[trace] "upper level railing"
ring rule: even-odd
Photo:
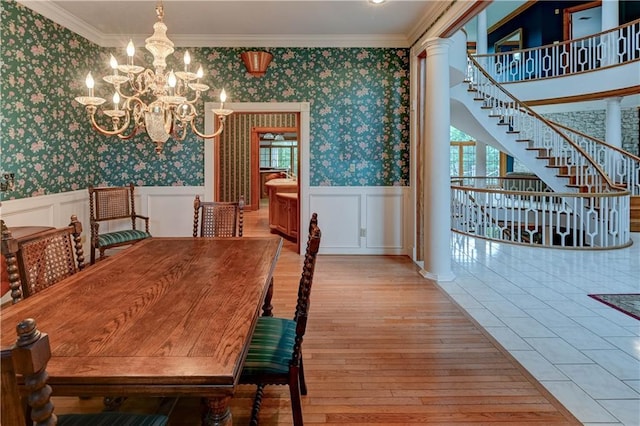
[[[630,191],[631,195],[640,196],[640,158],[626,151],[593,137],[559,123],[550,122],[585,151],[591,158],[595,160],[609,177],[613,184],[617,185]]]
[[[453,231],[496,241],[551,248],[594,249],[622,248],[631,244],[629,219],[629,191],[603,193],[565,193],[545,192],[540,179],[524,178],[451,177],[451,225]]]
[[[473,56],[490,74],[498,83],[504,83],[557,77],[601,69],[640,60],[640,18],[620,27],[593,35],[589,36],[534,48],[500,53],[480,55]]]
[[[482,106],[490,116],[498,117],[500,124],[507,125],[510,132],[517,132],[519,140],[527,144],[529,149],[538,151],[539,156],[548,158],[548,165],[559,169],[571,175],[571,185],[575,191],[592,192],[607,192],[621,190],[616,188],[598,164],[577,144],[560,131],[550,122],[515,97],[489,75],[473,57],[469,57],[468,73],[466,80],[469,85],[469,90],[475,91],[475,98],[483,102]],[[567,184],[567,192],[572,191]]]

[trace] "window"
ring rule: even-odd
[[[291,141],[285,140],[281,141],[273,140],[260,140],[260,168],[288,169],[293,173],[297,173],[298,167],[297,161],[298,157],[298,152],[297,141]]]
[[[451,126],[450,137],[450,176],[476,176],[476,143],[474,139]],[[491,146],[487,146],[486,153],[486,171],[487,176],[501,176],[500,158],[501,154],[499,150]]]

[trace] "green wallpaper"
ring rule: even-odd
[[[119,185],[132,181],[138,186],[204,185],[203,143],[191,134],[183,143],[168,140],[161,157],[156,154],[146,135],[139,135],[128,142],[102,136],[91,130],[83,110],[72,98],[84,94],[84,76],[91,69],[95,77],[107,74],[109,52],[123,59],[124,52],[101,48],[11,0],[1,2],[2,73],[1,77],[2,115],[0,134],[1,169],[16,173],[16,188],[7,198],[21,198],[84,188],[89,184]],[[239,55],[245,48],[190,48],[193,64],[201,63],[205,69],[205,83],[215,89],[224,86],[229,95],[228,102],[311,102],[310,181],[311,186],[403,186],[409,184],[409,49],[343,48],[271,48],[274,58],[265,77],[257,78],[247,74]],[[106,85],[96,78],[96,93],[109,99]],[[179,66],[184,49],[178,49],[168,62]],[[213,89],[203,97],[203,101],[216,101]],[[147,58],[135,58],[138,64],[151,63]],[[205,129],[201,118],[198,128]],[[355,172],[349,170],[353,163]]]
[[[93,135],[86,126],[79,124],[86,116],[82,109],[72,107],[69,92],[78,90],[82,80],[74,82],[79,70],[91,67],[96,48],[93,44],[19,5],[12,1],[1,1],[0,6],[0,51],[1,55],[0,82],[1,109],[0,130],[0,171],[16,173],[16,187],[14,192],[2,194],[4,198],[21,198],[87,188],[88,183],[95,181],[98,173]]]

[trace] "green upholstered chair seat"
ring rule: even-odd
[[[137,230],[124,230],[98,235],[98,247],[105,247],[119,244],[123,243],[136,241],[147,238],[152,236],[148,233],[143,231]]]
[[[58,426],[165,426],[168,422],[167,416],[150,414],[133,414],[109,412],[104,413],[86,414],[66,414],[58,416]]]
[[[287,374],[289,370],[289,364],[291,360],[296,336],[296,324],[294,320],[272,317],[259,317],[254,334],[252,338],[246,360],[243,369],[243,375],[252,375],[269,373],[278,374]]]

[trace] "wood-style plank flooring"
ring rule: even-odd
[[[305,369],[309,394],[302,399],[305,425],[520,425],[524,424],[563,425],[581,424],[549,394],[435,284],[423,278],[409,258],[400,256],[340,256],[320,255],[317,261],[309,323],[303,346]],[[293,315],[302,258],[295,253],[295,244],[286,241],[275,274],[274,315],[289,317]],[[260,416],[261,425],[292,425],[288,387],[267,387]],[[199,403],[197,399],[184,398],[179,400],[171,415],[171,426],[199,424]],[[242,387],[232,402],[233,425],[247,425],[253,396],[253,387]],[[54,399],[57,413],[101,409],[102,401],[97,398],[86,400],[59,397]],[[266,209],[245,213],[245,236],[268,234]],[[123,406],[123,410],[153,411],[158,401],[130,399]]]

